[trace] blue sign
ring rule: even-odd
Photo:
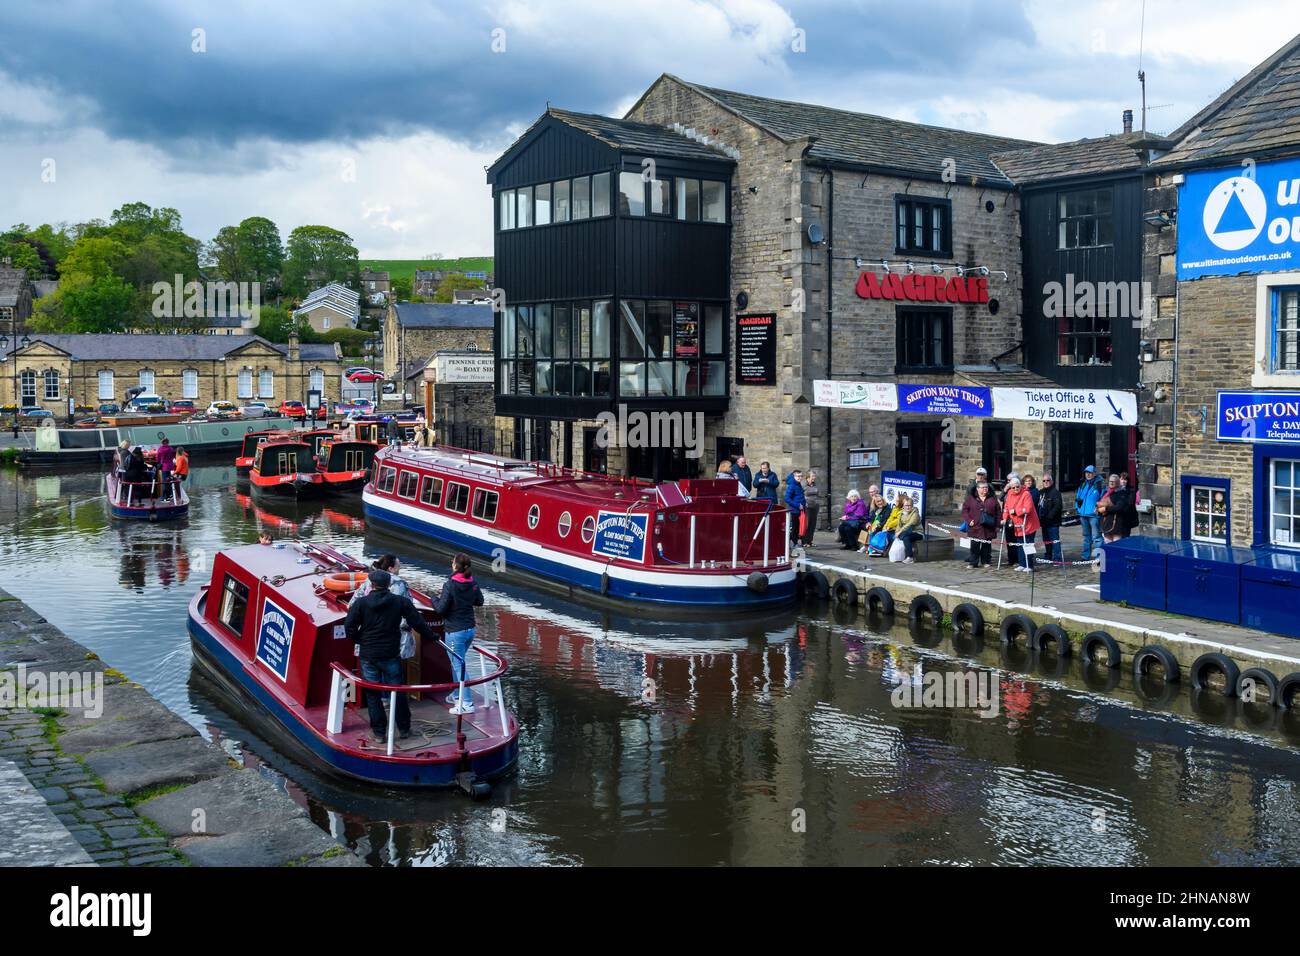
[[[627,514],[623,512],[612,512],[600,511],[597,517],[597,522],[592,553],[639,563],[644,560],[649,518],[647,514]]]
[[[1242,392],[1222,391],[1218,393],[1217,436],[1220,442],[1260,442],[1300,443],[1300,392]]]
[[[263,603],[262,616],[259,626],[255,653],[256,659],[260,661],[282,681],[286,682],[294,627],[294,618],[268,598]]]
[[[880,486],[882,495],[890,506],[897,507],[899,493],[904,493],[908,495],[924,521],[926,478],[923,474],[897,471],[882,471]]]
[[[1177,236],[1178,244],[1178,280],[1214,275],[1230,275],[1294,269],[1300,261],[1300,160],[1291,159],[1187,173],[1179,192]]]
[[[993,405],[991,391],[988,387],[971,387],[952,385],[915,385],[898,384],[898,412],[938,415],[988,416],[992,414]]]

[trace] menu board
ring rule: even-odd
[[[737,314],[736,323],[737,360],[736,365],[736,385],[746,385],[770,386],[776,384],[776,313],[756,314]]]
[[[674,334],[674,358],[690,358],[699,356],[699,304],[695,302],[675,302],[673,316]]]

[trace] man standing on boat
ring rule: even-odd
[[[390,685],[404,684],[402,662],[400,656],[400,628],[403,621],[427,640],[437,640],[435,632],[425,621],[409,598],[390,592],[391,575],[385,570],[374,570],[369,575],[371,593],[352,599],[345,622],[347,638],[360,645],[360,669],[363,680]],[[366,697],[372,736],[376,742],[385,742],[387,738],[387,718],[384,705],[385,693],[368,690]],[[397,693],[395,721],[400,738],[410,737],[411,719],[407,694]]]

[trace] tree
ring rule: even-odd
[[[46,267],[36,246],[22,237],[5,239],[0,238],[0,260],[9,259],[11,267],[25,270],[28,278],[32,280],[42,278],[46,273]]]
[[[454,301],[453,291],[463,289],[483,290],[483,284],[481,280],[468,277],[459,273],[448,273],[439,284],[434,295],[434,302],[448,303]]]
[[[227,226],[219,230],[216,236],[208,246],[206,252],[211,263],[220,277],[227,281],[239,281],[242,277],[245,269],[240,257],[240,252],[237,227]]]
[[[83,276],[94,278],[114,275],[117,269],[125,259],[128,253],[127,247],[115,239],[107,237],[86,237],[77,241],[59,266],[61,274],[65,277]]]
[[[131,327],[138,292],[118,277],[109,275],[95,277],[79,274],[61,280],[59,289],[30,321],[35,331],[84,333],[121,332]]]
[[[311,225],[294,228],[288,239],[284,264],[284,288],[290,294],[302,296],[312,289],[334,281],[359,289],[360,283],[359,255],[350,236],[343,232],[324,226]]]
[[[412,298],[413,290],[413,278],[409,276],[402,276],[392,280],[391,284],[392,296],[396,301],[408,301]]]
[[[262,282],[264,286],[276,283],[281,276],[284,260],[284,253],[278,228],[274,222],[263,217],[254,216],[243,219],[237,229],[237,240],[241,262],[246,274],[240,276],[241,280]]]

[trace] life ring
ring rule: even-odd
[[[922,594],[913,598],[909,605],[908,616],[909,623],[916,624],[923,624],[924,617],[929,615],[929,627],[937,627],[942,622],[943,610],[939,601],[930,594]]]
[[[1037,629],[1036,623],[1029,617],[1023,614],[1011,614],[1002,619],[999,631],[999,638],[1003,643],[1014,644],[1018,635],[1023,634],[1027,641],[1031,641]]]
[[[833,590],[835,602],[850,607],[856,607],[858,600],[858,591],[854,581],[846,577],[840,577],[835,583]]]
[[[1276,701],[1278,706],[1286,711],[1294,708],[1294,699],[1300,691],[1300,672],[1294,672],[1279,680]]]
[[[1132,669],[1135,684],[1140,683],[1140,679],[1148,674],[1152,664],[1160,664],[1164,671],[1164,681],[1168,684],[1177,683],[1180,679],[1180,672],[1176,657],[1166,648],[1159,645],[1146,645],[1138,650],[1133,656]]]
[[[1083,639],[1081,647],[1080,656],[1084,663],[1102,663],[1098,656],[1098,647],[1104,647],[1106,653],[1105,666],[1112,669],[1119,668],[1121,663],[1121,653],[1118,645],[1114,638],[1106,632],[1101,630],[1088,633]]]
[[[804,599],[810,599],[823,600],[827,598],[830,592],[830,585],[825,575],[819,571],[809,571],[803,573],[801,580],[801,593]]]
[[[1033,647],[1040,655],[1044,653],[1046,646],[1049,641],[1054,645],[1056,657],[1066,657],[1070,656],[1072,648],[1070,640],[1065,630],[1055,623],[1047,623],[1039,626],[1032,635],[1031,642]]]
[[[1189,678],[1194,689],[1199,690],[1212,690],[1207,680],[1208,676],[1217,671],[1223,677],[1223,686],[1217,690],[1225,696],[1231,697],[1236,695],[1240,676],[1240,667],[1225,655],[1213,651],[1200,655],[1189,668]]]
[[[985,623],[981,610],[972,603],[960,603],[953,608],[951,616],[953,626],[955,631],[968,631],[972,637],[981,637],[984,631]]]
[[[868,613],[877,613],[883,616],[893,615],[895,609],[893,597],[887,589],[877,586],[869,589],[866,593],[864,599],[864,605]]]
[[[336,572],[325,575],[323,583],[326,590],[339,593],[350,593],[358,589],[368,577],[368,573],[363,571],[355,571],[353,572]]]
[[[1268,697],[1267,703],[1274,707],[1280,706],[1278,697],[1279,683],[1278,678],[1265,668],[1248,668],[1240,673],[1237,683],[1237,696],[1246,704],[1259,703],[1258,689],[1261,685],[1266,689]]]

